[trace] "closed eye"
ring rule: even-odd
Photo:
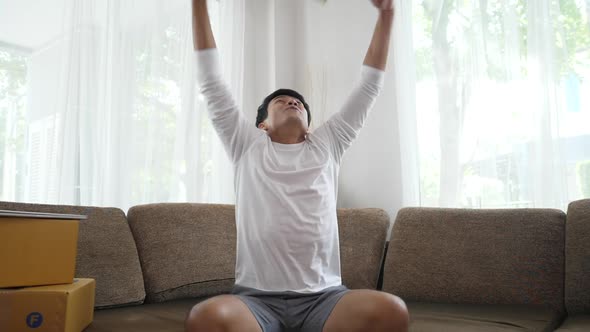
[[[273,101],[276,103],[287,103],[287,99],[282,98],[278,98]],[[295,103],[298,105],[302,105],[301,101],[297,100],[295,100]]]

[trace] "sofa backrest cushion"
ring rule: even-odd
[[[337,209],[339,227],[340,247],[342,280],[344,285],[351,289],[376,289],[383,258],[390,220],[389,216],[384,210],[375,208],[366,208],[362,209]]]
[[[404,208],[399,211],[394,224],[384,270],[383,290],[400,296],[411,301],[474,304],[530,304],[541,305],[562,312],[564,308],[563,302],[565,215],[562,211],[550,209],[454,209],[432,208]]]
[[[236,246],[235,209],[233,205],[187,203],[163,203],[134,206],[128,211],[128,219],[133,233],[136,240],[144,276],[148,303],[190,297],[206,297],[230,292],[234,283]],[[384,211],[376,209],[343,209],[338,211],[340,230],[341,256],[343,280],[351,288],[375,288],[383,254],[389,219]]]
[[[37,204],[6,202],[0,202],[0,209],[13,210],[87,215],[88,219],[80,221],[75,276],[79,278],[92,278],[96,280],[95,307],[104,308],[132,304],[138,304],[143,302],[145,295],[142,272],[135,243],[123,211],[116,208],[108,208],[77,206]]]
[[[131,207],[128,213],[128,220],[136,241],[144,277],[147,302],[160,302],[179,298],[211,296],[229,292],[234,283],[236,236],[234,210],[234,205],[187,203],[158,203]]]
[[[565,256],[565,303],[567,311],[571,314],[582,313],[590,313],[590,198],[569,203],[568,207],[566,225]]]

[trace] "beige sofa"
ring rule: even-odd
[[[411,317],[411,331],[554,331],[590,331],[590,199],[570,203],[567,215],[559,210],[541,209],[471,210],[463,209],[405,208],[398,213],[389,245],[386,236],[390,218],[380,209],[338,209],[343,282],[350,288],[380,289],[399,295],[407,301]],[[127,214],[117,208],[106,208],[0,202],[0,209],[85,214],[89,219],[81,222],[76,276],[96,278],[96,308],[94,322],[85,330],[89,332],[116,331],[182,331],[185,317],[192,306],[208,297],[229,292],[234,282],[235,244],[234,207],[230,205],[176,203],[152,204],[132,207]]]

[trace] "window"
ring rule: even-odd
[[[23,198],[25,193],[26,173],[25,175],[26,155],[27,125],[25,116],[27,99],[27,66],[28,52],[4,44],[0,49],[0,190],[1,194],[0,199],[5,200],[18,200]]]
[[[568,201],[590,196],[590,59],[590,31],[588,2],[577,0],[528,1],[524,0],[418,1],[413,6],[417,77],[416,93],[420,170],[421,204],[429,206],[487,207],[531,207],[538,206],[564,208]]]

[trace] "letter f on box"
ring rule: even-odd
[[[37,312],[32,312],[27,316],[26,320],[27,326],[31,328],[35,328],[40,327],[43,321],[43,317],[41,313]]]

